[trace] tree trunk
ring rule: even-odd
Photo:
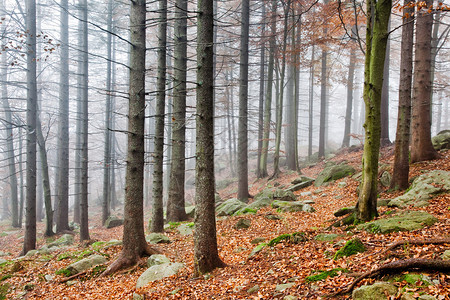
[[[38,142],[40,158],[42,174],[42,182],[44,194],[44,199],[46,214],[46,223],[45,236],[50,236],[54,235],[53,228],[53,215],[51,193],[50,182],[47,153],[45,140],[42,131],[42,125],[39,117],[37,117],[37,128],[36,126],[37,134],[37,142]]]
[[[365,140],[363,158],[363,164],[362,185],[357,205],[356,218],[362,221],[367,221],[372,219],[378,215],[377,209],[378,164],[381,130],[381,114],[380,110],[381,102],[381,95],[383,79],[383,72],[386,49],[386,45],[388,37],[388,26],[392,3],[391,0],[383,0],[376,2],[370,0],[367,4],[367,17],[365,67],[364,92],[364,99],[366,107],[365,130]]]
[[[389,85],[390,63],[390,42],[388,38],[386,49],[386,53],[383,72],[383,83],[381,101],[381,147],[386,146],[391,144],[389,137],[389,89],[390,83]],[[390,31],[390,20],[388,26],[388,31]]]
[[[88,94],[88,27],[87,29],[88,11],[87,0],[80,0],[80,5],[82,12],[81,23],[82,21],[82,42],[80,46],[82,50],[82,58],[80,62],[82,64],[81,81],[81,109],[81,141],[80,164],[81,169],[80,172],[80,190],[81,194],[80,203],[80,240],[82,241],[90,239],[89,235],[88,216],[88,101],[89,103]]]
[[[430,113],[431,109],[431,51],[432,29],[433,18],[431,13],[429,13],[427,8],[432,6],[433,0],[425,0],[426,6],[417,12],[416,28],[415,61],[412,106],[412,129],[411,160],[412,163],[426,160],[436,159],[439,155],[432,145],[431,138],[431,117]]]
[[[154,160],[153,181],[153,202],[151,223],[150,232],[164,232],[163,201],[163,179],[164,135],[165,102],[166,68],[167,27],[167,0],[159,0],[159,15],[158,54],[158,65],[156,103],[155,126],[155,136],[153,160]]]
[[[261,23],[260,54],[260,73],[259,84],[260,82],[259,89],[259,101],[258,124],[258,146],[257,169],[257,173],[256,171],[257,178],[261,178],[261,163],[260,165],[262,150],[263,142],[264,120],[264,100],[265,78],[265,20],[266,16],[265,7],[265,1],[261,5],[261,10],[262,18]]]
[[[267,163],[269,144],[270,133],[271,117],[272,100],[274,65],[275,56],[276,38],[276,20],[277,2],[273,0],[271,6],[272,6],[270,26],[271,28],[271,35],[269,41],[269,54],[268,71],[268,75],[266,91],[264,109],[263,139],[261,158],[259,164],[260,171],[259,178],[263,178],[268,176],[267,167]]]
[[[399,189],[403,190],[408,188],[409,184],[408,180],[409,176],[409,145],[410,135],[411,113],[411,94],[412,76],[413,64],[412,60],[413,56],[414,17],[414,9],[415,11],[414,1],[404,0],[403,19],[402,33],[401,50],[399,93],[399,99],[398,116],[396,136],[394,161],[393,168],[393,174],[390,187],[392,189]]]
[[[59,145],[58,150],[58,166],[59,172],[58,183],[56,187],[58,203],[56,230],[58,233],[69,229],[69,219],[68,215],[69,211],[69,194],[68,196],[69,183],[68,179],[69,175],[69,45],[68,2],[68,0],[62,0],[60,6],[61,22],[60,31],[61,50],[60,63],[61,68],[60,73],[59,109],[58,138]]]
[[[281,68],[280,81],[280,91],[278,95],[277,108],[276,129],[274,161],[274,170],[273,174],[270,178],[277,178],[280,172],[279,166],[280,150],[281,141],[282,115],[283,109],[284,87],[285,74],[286,64],[286,54],[288,27],[288,19],[291,1],[289,0],[284,4],[284,28],[282,52],[283,54],[281,65],[282,69]]]
[[[196,188],[195,201],[196,205],[195,216],[194,249],[194,277],[198,277],[211,271],[216,268],[226,266],[218,256],[215,214],[215,191],[214,168],[214,135],[213,108],[214,104],[213,97],[214,92],[213,81],[213,5],[212,1],[204,0],[198,0],[197,55],[197,91],[196,144]]]
[[[238,140],[238,191],[237,198],[244,202],[248,202],[248,198],[249,194],[248,189],[248,70],[249,48],[249,23],[250,17],[249,0],[243,0],[241,4],[242,5],[241,18],[240,52],[240,64],[239,93],[239,117]]]
[[[347,95],[346,112],[345,119],[344,136],[342,144],[342,147],[350,147],[350,133],[352,113],[353,99],[354,75],[355,71],[356,59],[356,51],[354,43],[350,41],[349,47],[350,45],[350,60],[348,72],[347,85]]]
[[[8,176],[11,192],[11,207],[12,227],[19,228],[22,226],[19,222],[19,211],[18,188],[16,169],[15,155],[14,142],[13,127],[12,112],[9,104],[8,97],[7,83],[8,81],[7,72],[6,49],[1,58],[1,75],[2,89],[1,94],[3,107],[5,116],[5,120],[4,124],[5,128],[6,144],[6,158],[8,165],[9,172]],[[2,49],[5,49],[4,40],[2,43]],[[2,5],[3,7],[3,0]]]
[[[314,66],[315,52],[315,46],[313,43],[311,53],[310,78],[309,100],[308,113],[308,157],[311,158],[312,156],[312,148],[313,128],[313,116],[314,94],[314,80],[315,70]]]
[[[321,91],[320,110],[319,133],[319,140],[318,159],[325,159],[326,138],[327,108],[327,92],[328,76],[327,59],[328,53],[326,44],[324,44],[322,49],[321,64]],[[328,33],[328,29],[325,25],[323,28],[323,38],[325,39]],[[329,2],[329,0],[324,0],[325,7]]]
[[[35,0],[26,0],[26,25],[27,33],[26,37],[27,51],[27,139],[27,144],[26,148],[27,154],[26,183],[26,212],[24,244],[22,254],[25,255],[28,251],[36,248],[36,126],[37,104],[36,66],[36,5]]]
[[[23,160],[23,156],[22,152],[24,151],[19,151],[19,161],[20,191],[20,195],[19,216],[19,223],[20,227],[22,227],[22,223],[24,210],[24,205],[25,199],[24,190],[23,165],[24,161]],[[23,149],[22,144],[22,127],[19,127],[19,149]]]
[[[185,181],[185,155],[186,133],[186,92],[187,56],[187,9],[188,5],[187,0],[177,0],[175,7],[175,25],[174,36],[175,40],[174,59],[174,87],[172,127],[172,156],[169,187],[169,195],[167,205],[167,221],[172,221],[174,222],[187,220],[188,217],[185,211],[185,191],[184,187]]]
[[[111,169],[111,120],[112,116],[111,103],[111,97],[112,91],[111,86],[112,60],[112,33],[112,22],[113,4],[113,0],[108,0],[107,23],[107,42],[106,40],[107,56],[106,84],[105,123],[104,133],[105,138],[104,151],[103,178],[102,220],[104,225],[110,215],[110,208],[111,198],[110,191]]]

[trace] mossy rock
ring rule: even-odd
[[[427,212],[423,211],[409,211],[398,215],[387,218],[377,220],[363,224],[359,225],[357,229],[364,229],[369,232],[376,233],[388,233],[400,231],[411,231],[423,228],[425,226],[431,226],[439,220]]]
[[[321,186],[328,182],[332,181],[349,176],[355,173],[355,169],[351,166],[346,164],[341,164],[339,165],[333,165],[325,167],[325,168],[317,177],[315,181],[315,186]]]
[[[345,257],[364,252],[366,249],[364,245],[360,239],[358,238],[354,238],[354,239],[347,241],[345,245],[335,253],[333,259],[336,260],[342,257]]]
[[[385,300],[390,298],[386,295],[396,296],[398,289],[395,285],[389,283],[383,282],[378,282],[372,285],[365,285],[358,288],[353,291],[352,296],[352,300]]]
[[[49,244],[48,243],[48,248],[50,248],[56,246],[72,245],[74,242],[74,236],[70,234],[65,234],[60,237],[60,238],[53,242]]]
[[[242,229],[248,229],[251,225],[251,220],[247,219],[239,219],[237,223],[232,227],[237,230]]]
[[[272,247],[279,243],[283,241],[287,241],[291,243],[297,244],[301,242],[305,242],[307,240],[303,233],[301,232],[294,232],[296,233],[288,234],[283,234],[269,241],[267,244],[270,247]]]
[[[436,150],[450,149],[450,130],[446,130],[439,132],[437,135],[432,138],[432,142],[433,146]]]
[[[239,210],[247,206],[247,204],[235,198],[233,198],[224,202],[220,205],[217,207],[216,212],[218,216],[230,216],[232,215]]]
[[[252,208],[248,206],[246,207],[245,207],[239,210],[233,214],[233,216],[237,216],[245,214],[256,214],[258,210],[259,209],[256,209]]]
[[[235,178],[227,178],[220,180],[216,181],[216,189],[219,190],[225,189],[227,187],[231,184],[237,181],[237,179]]]
[[[251,251],[251,252],[248,257],[249,258],[250,258],[264,249],[267,245],[267,243],[262,243],[258,245]]]
[[[101,255],[96,254],[83,259],[70,265],[66,268],[70,273],[70,275],[73,275],[82,272],[91,268],[98,265],[105,264],[107,261],[105,257]]]
[[[159,233],[150,233],[150,234],[146,236],[146,241],[150,243],[151,244],[165,243],[169,243],[171,242],[169,238],[163,234]]]
[[[335,268],[327,271],[319,271],[319,273],[314,275],[307,276],[305,279],[307,282],[311,282],[320,281],[325,279],[329,277],[334,277],[340,274],[338,273],[341,272],[348,272],[348,270],[347,269],[339,268]]]
[[[105,227],[108,229],[116,227],[123,225],[124,221],[124,220],[119,218],[116,216],[110,215],[105,222]]]
[[[320,241],[331,241],[335,240],[341,236],[341,235],[336,234],[332,234],[320,233],[314,237],[315,240]]]

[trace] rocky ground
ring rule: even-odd
[[[168,225],[165,235],[171,243],[161,239],[156,246],[167,258],[152,258],[153,263],[179,268],[174,275],[146,283],[141,275],[148,269],[146,259],[134,267],[109,277],[97,276],[120,252],[121,226],[107,229],[100,225],[98,215],[94,214],[90,217],[92,243],[78,244],[76,231],[72,242],[69,236],[47,239],[42,236],[44,224],[39,224],[38,251],[17,259],[23,243],[23,230],[14,230],[4,223],[0,226],[0,248],[3,262],[0,266],[0,299],[141,299],[323,299],[329,295],[333,299],[346,299],[353,296],[351,292],[341,295],[335,294],[345,289],[361,274],[387,264],[412,259],[430,259],[441,261],[450,254],[450,195],[445,177],[450,171],[450,151],[441,151],[442,159],[412,165],[410,176],[414,178],[439,170],[423,180],[422,187],[409,189],[410,199],[401,192],[387,192],[380,182],[379,220],[390,220],[395,229],[388,229],[386,223],[373,223],[367,227],[347,225],[338,227],[330,226],[343,217],[335,217],[334,213],[341,208],[353,206],[357,200],[358,173],[360,169],[361,150],[345,151],[323,162],[302,169],[302,176],[316,179],[324,169],[342,165],[351,166],[355,171],[345,171],[343,177],[321,186],[311,185],[286,193],[292,187],[308,180],[293,172],[284,172],[279,179],[251,181],[250,192],[255,197],[249,207],[240,203],[238,210],[219,213],[217,224],[219,254],[227,266],[201,278],[192,278],[193,252],[192,223]],[[371,287],[382,294],[381,299],[449,299],[450,287],[450,272],[444,266],[444,270],[396,271],[392,274],[362,279],[356,286],[355,299],[362,299],[360,286],[367,286],[382,281]],[[379,178],[388,177],[383,171],[391,172],[393,147],[382,150]],[[223,208],[235,195],[237,184],[233,182],[220,190]],[[83,271],[74,267],[73,263],[84,264],[86,258],[96,258],[95,266]],[[402,241],[407,242],[390,250],[389,245]],[[414,244],[417,240],[426,241],[432,239],[436,243]],[[397,219],[406,215],[415,215],[408,220]],[[361,246],[350,247],[349,240]],[[369,294],[368,299],[377,299],[375,294]]]

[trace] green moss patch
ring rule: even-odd
[[[320,281],[325,279],[329,277],[334,277],[340,274],[338,273],[341,272],[348,272],[348,270],[347,269],[339,268],[334,268],[334,269],[326,271],[317,271],[320,273],[313,275],[307,276],[306,279],[307,282],[311,282]]]
[[[306,240],[306,236],[305,238],[304,233],[298,232],[294,232],[296,233],[288,234],[283,234],[273,239],[266,244],[271,247],[272,247],[279,243],[283,241],[286,241],[297,244],[295,243],[305,242]]]
[[[357,238],[354,238],[346,243],[343,247],[336,252],[333,258],[335,260],[340,259],[338,258],[350,256],[355,254],[360,253],[365,251],[365,247],[361,240]]]
[[[7,283],[3,284],[0,284],[0,300],[6,299],[6,296],[8,293],[10,287],[11,286]]]

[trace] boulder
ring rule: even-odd
[[[388,206],[403,207],[410,205],[415,205],[417,202],[419,206],[423,206],[425,201],[429,200],[434,194],[450,191],[450,171],[434,170],[427,173],[421,175],[414,179],[412,184],[407,192],[400,196],[395,198],[389,202]]]
[[[190,218],[194,218],[195,214],[195,205],[191,205],[193,206],[186,206],[185,209],[186,213]]]
[[[256,198],[253,202],[249,204],[246,208],[253,209],[257,210],[263,207],[269,206],[273,200],[267,197],[258,197],[260,198]]]
[[[439,132],[437,135],[432,138],[432,142],[433,146],[436,150],[450,149],[450,130],[446,130]]]
[[[389,187],[391,182],[391,176],[389,172],[388,171],[384,171],[380,177],[379,181],[381,185],[385,187]]]
[[[445,250],[441,257],[443,260],[450,260],[450,250]]]
[[[60,238],[53,242],[49,244],[48,243],[48,248],[61,246],[68,245],[72,245],[74,242],[74,236],[70,234],[65,234],[60,237]]]
[[[369,232],[376,233],[388,233],[400,231],[410,231],[420,229],[427,225],[429,226],[432,225],[439,220],[427,212],[423,211],[408,211],[392,217],[377,220],[363,224],[359,225],[357,229],[364,229]]]
[[[30,250],[26,253],[25,257],[26,256],[28,257],[33,256],[39,253],[39,251],[35,249],[31,250]]]
[[[150,233],[150,234],[146,236],[146,241],[150,243],[151,244],[165,243],[169,243],[171,242],[169,238],[163,234],[159,233]]]
[[[185,266],[181,263],[174,263],[168,262],[170,263],[165,263],[153,266],[147,269],[138,279],[136,284],[136,288],[140,288],[146,285],[147,283],[158,280],[174,275],[181,269]]]
[[[97,255],[92,255],[70,265],[66,268],[70,273],[70,275],[73,275],[87,270],[95,266],[103,264],[107,262],[107,260],[104,256],[95,254]]]
[[[124,221],[124,220],[112,215],[110,216],[109,216],[105,222],[105,227],[108,229],[116,227],[123,225]]]
[[[340,235],[336,234],[330,234],[322,233],[315,236],[314,239],[318,241],[332,241],[340,237]]]
[[[182,235],[184,236],[188,235],[192,235],[193,233],[194,227],[194,223],[184,223],[177,227],[177,231]]]
[[[170,259],[164,255],[160,254],[154,254],[150,256],[147,261],[147,266],[150,267],[155,266],[153,265],[158,265],[166,263],[170,263]]]
[[[251,252],[248,257],[249,258],[250,258],[264,249],[267,245],[267,243],[262,243],[258,245],[251,251]]]
[[[280,284],[276,285],[276,286],[275,290],[281,292],[286,290],[294,286],[294,283],[287,283],[285,284]]]
[[[291,182],[294,185],[287,189],[287,191],[293,191],[291,192],[297,191],[301,189],[305,188],[313,184],[315,179],[304,176],[301,176],[301,177]]]
[[[274,200],[272,203],[272,207],[277,209],[281,212],[294,212],[298,211],[313,212],[315,211],[313,207],[309,204],[306,204],[302,201],[293,201],[295,202],[286,201]]]
[[[328,182],[336,180],[351,175],[355,173],[355,169],[351,166],[346,164],[340,164],[338,165],[333,165],[325,167],[323,171],[318,175],[315,181],[315,186],[321,186]]]
[[[261,243],[265,241],[265,238],[261,237],[257,237],[253,239],[253,241],[252,239],[250,243],[253,244],[257,244]]]
[[[365,285],[358,288],[353,291],[352,296],[353,300],[384,300],[388,299],[387,295],[396,296],[398,289],[395,285],[388,283],[382,282],[378,282],[372,285]]]
[[[7,260],[3,259],[0,258],[0,265],[5,264],[3,263],[9,262]]]
[[[232,227],[237,230],[242,229],[248,229],[251,225],[251,221],[248,219],[239,219],[237,223]]]
[[[230,216],[232,215],[239,210],[247,206],[246,203],[243,202],[235,198],[233,198],[227,200],[217,207],[216,212],[218,216]]]

